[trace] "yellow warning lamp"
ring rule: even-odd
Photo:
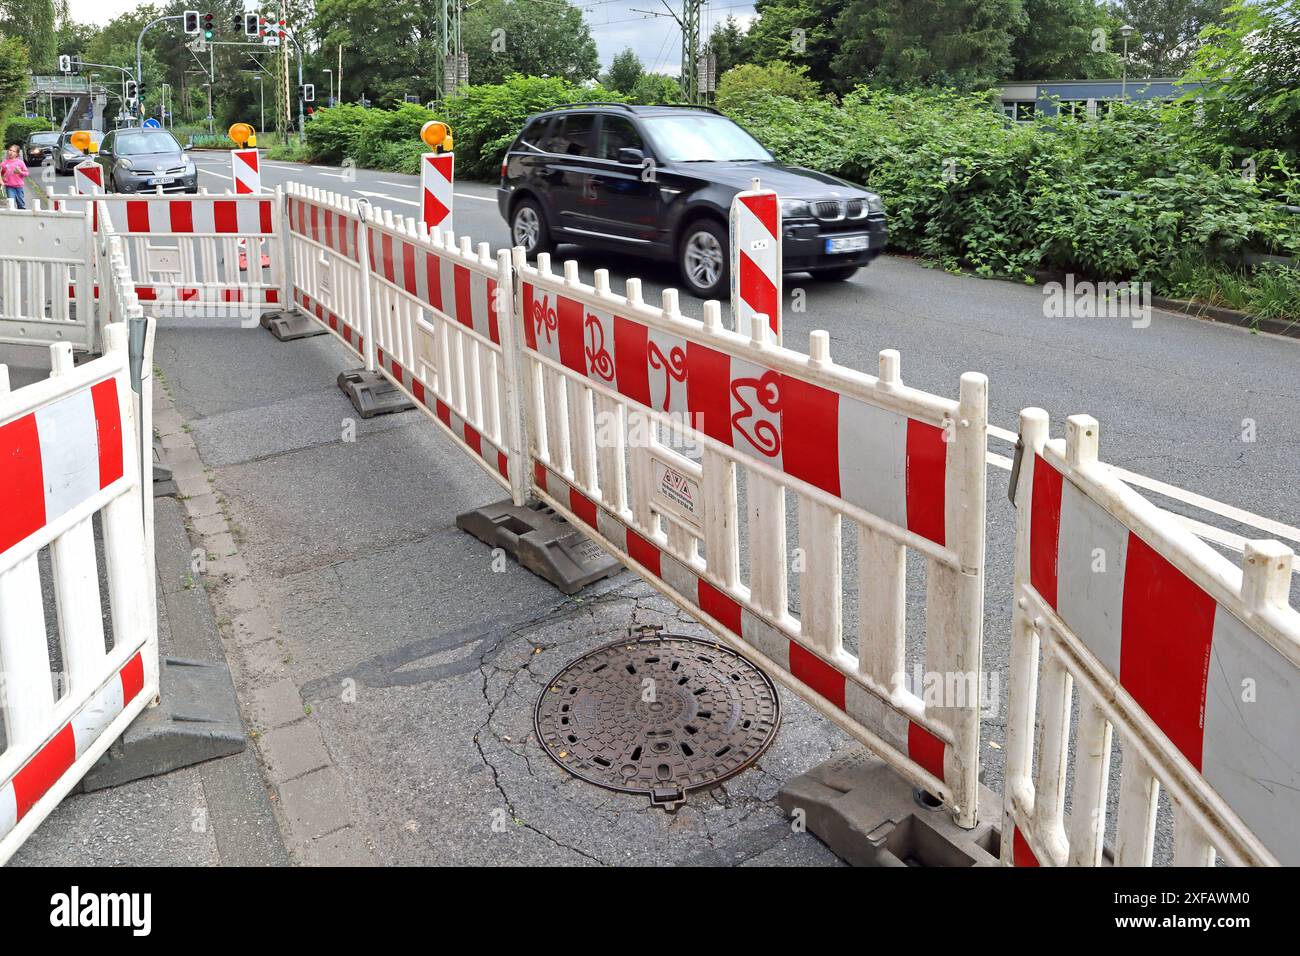
[[[92,138],[91,134],[87,131],[76,131],[70,136],[69,140],[72,145],[81,152],[86,153],[97,151],[98,145]]]
[[[436,152],[450,152],[453,148],[453,140],[450,128],[446,123],[434,120],[425,123],[421,129],[420,136],[423,142],[432,150]]]
[[[228,136],[238,146],[243,147],[250,144],[250,139],[255,146],[255,130],[250,124],[239,122],[229,127],[228,132]]]

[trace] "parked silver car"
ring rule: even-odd
[[[105,185],[108,191],[122,193],[152,192],[160,187],[165,192],[197,193],[198,189],[198,174],[195,165],[169,131],[155,128],[129,127],[112,131],[105,135],[95,160],[104,168]]]

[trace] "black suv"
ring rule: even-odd
[[[783,223],[783,270],[831,280],[845,280],[883,251],[887,238],[884,210],[878,195],[836,177],[779,163],[751,135],[722,114],[706,108],[592,103],[562,107],[531,116],[503,159],[497,205],[511,228],[512,241],[532,255],[550,250],[558,242],[569,242],[675,260],[687,290],[702,298],[726,298],[729,294],[728,219],[732,198],[757,178],[781,197]]]

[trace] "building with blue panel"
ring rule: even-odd
[[[1106,110],[1111,102],[1122,99],[1134,101],[1171,100],[1180,96],[1185,90],[1176,78],[1128,78],[1130,79],[1037,81],[1013,81],[1000,86],[1002,112],[1009,118],[1019,122],[1029,122],[1037,114],[1050,115],[1067,112],[1076,115],[1095,115]]]

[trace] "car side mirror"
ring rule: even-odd
[[[644,161],[644,154],[641,149],[633,148],[620,148],[617,153],[617,161],[622,164],[639,165]]]

